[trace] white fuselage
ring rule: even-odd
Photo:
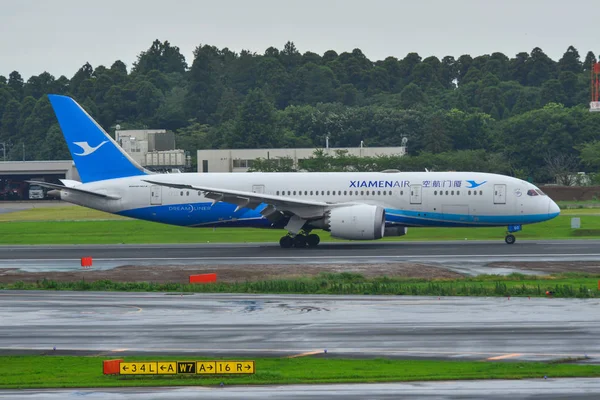
[[[185,226],[248,226],[269,227],[274,226],[255,209],[242,208],[237,211],[235,205],[219,202],[203,197],[203,192],[155,185],[143,181],[150,178],[154,181],[267,194],[283,198],[313,200],[334,204],[345,203],[377,205],[384,208],[386,225],[417,226],[484,226],[519,225],[544,221],[556,217],[559,212],[557,205],[533,185],[522,180],[501,175],[470,172],[451,172],[325,173],[190,173],[136,176],[94,182],[77,186],[95,192],[118,196],[118,201],[62,191],[61,196],[66,201],[109,212],[152,221]]]

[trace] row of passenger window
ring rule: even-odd
[[[180,196],[184,196],[184,193],[187,197],[188,196],[190,195],[190,191],[185,191],[187,192],[181,191],[180,192]],[[198,196],[202,196],[202,191],[197,191]],[[176,194],[175,195],[176,197]]]
[[[371,195],[373,196],[377,195],[392,196],[392,191],[364,191],[320,191],[320,195],[325,196],[339,195],[349,196],[356,195],[367,196]],[[319,191],[287,191],[287,196],[303,195],[308,196],[319,195]],[[450,191],[446,190],[445,195],[455,195],[460,195],[460,191]],[[191,192],[187,191],[180,191],[180,196],[189,196]],[[286,196],[286,191],[276,191],[276,195]],[[466,194],[471,195],[478,195],[477,191],[470,191]],[[479,195],[483,195],[483,191],[479,190]],[[203,193],[199,191],[197,193],[200,197]],[[404,191],[400,191],[400,196],[404,195]],[[439,191],[439,195],[444,195],[443,191]],[[438,195],[438,191],[434,191],[434,195]],[[412,191],[410,195],[413,195]]]
[[[343,191],[292,191],[287,191],[276,191],[276,195],[289,196],[303,196],[301,195],[308,196],[318,195],[325,196],[336,196],[334,195],[343,196],[353,196],[351,195],[360,196],[368,196],[372,195],[373,196],[378,195],[391,196],[393,191],[386,191],[388,190],[380,191]],[[403,190],[399,193],[403,196]]]
[[[458,190],[455,192],[454,190],[450,191],[446,190],[445,193],[445,195],[460,195],[460,191]],[[474,190],[475,191],[470,191],[470,190],[466,193],[469,195],[478,195],[478,191]],[[439,191],[439,195],[444,195],[444,191]],[[479,192],[479,195],[483,195],[483,191],[481,189]],[[434,191],[434,195],[438,195],[438,191]]]

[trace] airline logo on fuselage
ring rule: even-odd
[[[476,188],[486,183],[488,181],[484,181],[480,183],[475,182],[477,181],[472,180],[468,180],[465,182],[467,182],[471,185],[467,187],[470,188]]]
[[[484,181],[479,183],[473,180],[466,180],[468,186],[463,186],[463,181],[459,180],[425,180],[411,183],[409,180],[402,181],[394,180],[351,180],[349,184],[349,188],[404,188],[409,187],[412,185],[420,185],[424,188],[458,188],[465,187],[471,189],[484,185],[488,181]]]
[[[359,180],[355,181],[350,181],[349,188],[389,188],[402,187],[406,187],[410,186],[410,181],[401,181],[393,180],[395,181],[381,180],[368,181],[364,180]]]

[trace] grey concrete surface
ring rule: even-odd
[[[600,396],[600,379],[581,378],[577,379],[550,379],[543,379],[515,381],[505,380],[479,381],[455,381],[370,384],[264,386],[246,386],[215,388],[211,387],[163,388],[71,389],[47,390],[0,391],[0,398],[23,399],[78,399],[83,397],[93,399],[141,399],[145,400],[168,399],[245,399],[283,399],[290,400],[327,399],[413,399],[470,400],[489,399],[495,400],[516,399],[545,400],[568,399],[582,399],[597,400]]]
[[[364,263],[414,262],[441,263],[461,273],[479,273],[481,265],[492,262],[516,261],[600,261],[600,240],[523,241],[507,246],[501,239],[497,241],[400,242],[336,243],[324,243],[314,249],[281,249],[277,244],[194,244],[112,245],[0,246],[0,268],[17,268],[27,271],[51,270],[55,271],[80,269],[79,261],[81,257],[93,256],[95,269],[108,269],[123,265],[182,265],[225,264],[232,265],[283,264]],[[498,273],[515,272],[509,268]]]
[[[0,201],[0,213],[19,211],[35,208],[64,207],[74,207],[75,205],[61,201],[53,200],[27,200],[23,201]]]
[[[0,295],[0,353],[11,354],[30,351],[63,354],[75,353],[116,355],[139,354],[226,355],[239,356],[288,355],[309,352],[323,353],[327,348],[327,357],[344,356],[370,357],[374,356],[482,360],[493,358],[512,360],[544,360],[587,357],[592,361],[600,359],[600,300],[524,298],[437,298],[382,296],[248,295],[210,294],[113,293],[2,291]]]

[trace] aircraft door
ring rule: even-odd
[[[494,185],[494,204],[506,204],[506,185],[504,184],[496,184],[498,185]]]
[[[153,185],[152,187],[151,185],[151,200],[150,204],[153,205],[161,205],[162,203],[162,186],[157,185]]]
[[[411,185],[410,190],[410,204],[421,204],[422,202],[421,191],[422,193],[422,186],[420,185]]]
[[[265,193],[265,186],[263,185],[253,185],[252,188],[252,192],[255,193]]]

